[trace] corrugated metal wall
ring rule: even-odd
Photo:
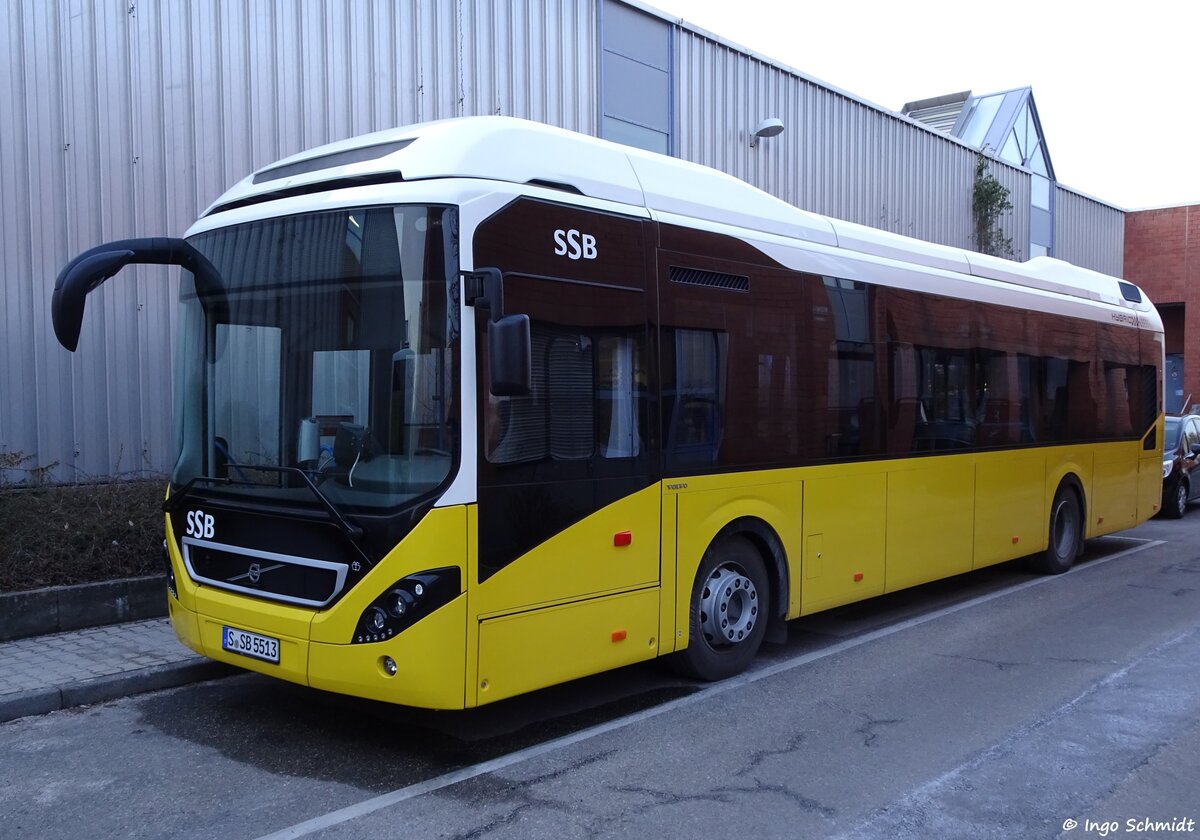
[[[1055,256],[1080,266],[1116,276],[1123,276],[1124,264],[1124,236],[1125,212],[1070,189],[1059,186],[1055,195]]]
[[[971,197],[977,153],[962,144],[694,32],[676,28],[679,156],[730,172],[803,209],[956,247],[972,248]],[[994,160],[990,170],[1009,190],[1014,210],[1003,218],[1004,235],[1012,237],[1017,258],[1023,259],[1028,251],[1029,174]],[[753,128],[765,117],[778,117],[786,125],[783,133],[749,148]]]
[[[498,113],[526,117],[589,133],[596,132],[596,14],[593,0],[366,0],[352,3],[323,0],[281,4],[240,0],[6,0],[0,7],[4,54],[0,61],[0,289],[4,300],[0,349],[0,482],[25,481],[33,470],[67,481],[147,470],[165,471],[173,449],[170,421],[171,336],[175,290],[165,269],[128,269],[90,298],[79,354],[71,355],[57,345],[49,326],[49,296],[56,273],[74,254],[103,241],[136,236],[179,235],[228,185],[275,159],[322,143],[397,125],[463,114]]]

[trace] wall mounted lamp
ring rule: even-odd
[[[751,149],[755,147],[759,138],[773,137],[784,131],[784,123],[779,118],[766,118],[761,121],[754,131],[750,144]]]

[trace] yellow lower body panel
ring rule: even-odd
[[[1047,462],[1041,449],[979,454],[976,464],[974,490],[974,568],[980,568],[1024,556],[1044,548],[1047,534],[1045,475]]]
[[[653,588],[489,619],[480,623],[477,700],[480,705],[584,676],[655,657],[659,653],[658,630],[659,589]]]
[[[1095,451],[1092,493],[1092,503],[1089,509],[1089,525],[1087,532],[1089,536],[1097,536],[1132,527],[1138,523],[1138,452],[1122,444],[1110,444],[1097,447]]]
[[[805,553],[801,589],[802,611],[806,614],[883,594],[885,581],[885,530],[879,523],[879,514],[886,509],[887,477],[883,473],[810,479],[804,483]],[[792,576],[799,577],[798,567]]]
[[[381,701],[434,709],[463,709],[464,703],[466,596],[461,596],[388,641],[368,644],[328,644],[313,642],[309,645],[309,683],[312,687]],[[384,665],[384,657],[390,657],[396,666],[396,674],[389,675]]]
[[[168,605],[169,617],[177,637],[185,646],[202,655],[206,652],[200,638],[200,629],[196,613],[183,607],[177,599],[168,595]]]
[[[886,572],[886,591],[890,592],[968,571],[972,568],[975,469],[970,458],[910,462],[911,468],[889,472],[887,483],[886,531],[887,547]]]

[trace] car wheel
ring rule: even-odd
[[[754,658],[765,636],[770,600],[767,574],[760,554],[749,541],[741,537],[728,537],[709,547],[701,563],[694,584],[690,607],[688,647],[676,655],[674,666],[685,674],[706,681],[725,679],[743,671]]]
[[[1069,570],[1082,549],[1082,507],[1078,496],[1074,489],[1063,484],[1056,493],[1050,514],[1049,537],[1047,548],[1043,553],[1032,558],[1031,566],[1034,570],[1049,574],[1060,574]]]
[[[1186,513],[1189,496],[1189,487],[1186,481],[1182,480],[1177,483],[1174,503],[1171,514],[1173,518],[1180,518]]]

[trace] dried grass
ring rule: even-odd
[[[0,592],[98,581],[163,572],[162,548],[164,521],[161,506],[165,491],[164,479],[107,483],[25,487],[0,487]]]

